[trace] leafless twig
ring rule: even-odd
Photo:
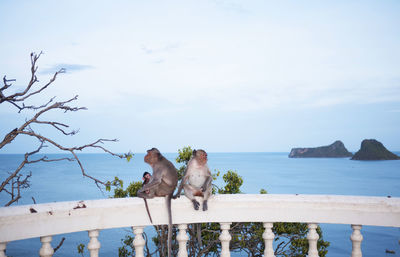
[[[65,240],[65,237],[63,237],[60,242],[57,246],[57,247],[54,248],[54,253],[62,246]]]
[[[0,193],[4,192],[9,195],[11,199],[4,205],[8,206],[21,198],[21,189],[29,187],[29,178],[33,175],[30,173],[24,177],[21,173],[24,166],[28,164],[40,162],[51,162],[65,160],[71,161],[75,160],[78,164],[81,170],[82,175],[94,181],[97,187],[101,188],[100,185],[110,185],[110,182],[100,180],[88,174],[76,153],[78,151],[82,151],[88,148],[94,148],[120,158],[126,158],[127,155],[116,154],[107,149],[103,144],[107,142],[116,142],[116,139],[99,139],[91,143],[79,146],[68,147],[56,142],[56,140],[48,136],[37,133],[31,126],[33,124],[52,127],[63,135],[70,136],[77,134],[79,130],[72,130],[68,131],[69,126],[63,122],[39,119],[46,113],[55,111],[74,112],[88,109],[85,107],[77,107],[69,105],[78,99],[77,95],[67,100],[54,102],[55,97],[42,104],[33,104],[27,105],[25,101],[35,95],[39,94],[52,85],[59,75],[65,72],[65,69],[61,69],[54,74],[46,84],[39,86],[39,81],[36,74],[38,69],[37,62],[43,52],[38,54],[33,53],[30,55],[31,63],[31,75],[30,80],[25,88],[15,93],[7,95],[6,90],[10,88],[15,80],[3,77],[3,85],[0,89],[0,104],[4,103],[8,103],[17,108],[19,114],[23,110],[28,109],[35,112],[32,118],[26,119],[23,124],[7,133],[0,142],[0,149],[13,142],[16,137],[21,135],[33,137],[38,139],[40,144],[34,151],[26,153],[23,160],[15,170],[9,173],[9,176],[4,179],[0,184]],[[62,151],[70,153],[73,158],[62,158],[50,159],[46,156],[35,159],[29,158],[33,155],[39,152],[42,148],[47,146],[44,144],[49,144]]]

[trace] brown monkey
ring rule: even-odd
[[[167,204],[168,214],[169,218],[168,231],[168,257],[170,257],[171,253],[172,227],[171,202],[172,197],[178,181],[177,171],[173,164],[169,161],[162,155],[158,149],[154,148],[148,150],[146,155],[143,160],[152,167],[153,171],[153,175],[151,180],[141,188],[138,192],[138,197],[146,199],[150,199],[156,197],[160,197],[167,196],[166,200]]]
[[[149,182],[152,177],[150,173],[148,172],[144,172],[142,178],[143,182],[142,187],[146,184],[149,183]],[[147,190],[146,193],[149,193],[149,190]]]
[[[148,184],[152,176],[151,175],[149,172],[144,172],[142,178],[143,182],[142,187],[146,184]],[[149,209],[148,204],[146,198],[143,198],[145,204],[146,210],[148,214],[149,218],[151,222],[152,223],[153,223],[151,215]],[[144,192],[147,194],[151,191],[147,190]]]
[[[189,198],[193,203],[194,209],[198,211],[200,204],[195,198],[195,196],[201,196],[204,198],[203,205],[203,211],[206,211],[208,208],[207,201],[212,193],[212,176],[207,164],[207,153],[203,150],[193,150],[192,156],[187,165],[187,167],[177,192],[174,196],[174,199],[181,196],[180,195],[183,188],[185,196]]]

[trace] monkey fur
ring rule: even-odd
[[[152,179],[139,190],[138,191],[138,197],[146,199],[150,199],[156,197],[166,197],[166,201],[167,205],[169,219],[168,230],[168,257],[172,256],[171,255],[172,227],[171,201],[174,191],[177,185],[178,178],[177,171],[173,164],[163,156],[157,148],[153,148],[148,150],[146,155],[143,160],[150,165],[153,171]]]
[[[174,199],[181,196],[180,195],[183,188],[185,196],[191,200],[193,204],[195,211],[199,209],[200,204],[195,198],[195,196],[202,196],[204,200],[203,201],[203,211],[205,211],[209,208],[207,202],[212,193],[212,176],[207,164],[207,153],[203,150],[193,150],[192,156],[187,165],[184,176],[179,186],[177,193],[173,197]]]
[[[142,177],[143,183],[142,187],[146,184],[148,184],[151,179],[151,177],[150,173],[146,172],[145,172]],[[146,198],[143,198],[145,205],[147,213],[151,223],[153,223],[151,215],[149,209],[148,204]],[[148,189],[146,192],[145,190],[145,193],[149,193]],[[149,177],[147,176],[148,174],[149,176]]]

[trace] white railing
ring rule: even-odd
[[[185,196],[172,201],[172,209],[173,223],[178,224],[179,232],[177,238],[179,245],[178,257],[187,256],[186,245],[188,238],[186,230],[189,223],[217,222],[221,224],[221,233],[219,238],[221,242],[221,257],[230,256],[229,243],[231,239],[229,231],[231,222],[263,222],[265,229],[263,236],[265,243],[265,256],[274,257],[272,227],[274,222],[297,222],[308,223],[309,257],[318,257],[317,245],[318,235],[316,231],[317,224],[321,223],[342,224],[350,224],[353,230],[351,237],[352,243],[352,257],[362,256],[361,245],[363,237],[360,231],[363,225],[400,227],[400,198],[346,196],[326,195],[260,195],[238,194],[236,195],[218,195],[211,198],[208,203],[208,211],[195,211],[191,202]],[[42,243],[42,247],[39,251],[40,256],[53,256],[53,249],[51,245],[52,235],[84,231],[88,231],[90,239],[88,246],[91,257],[97,257],[100,247],[98,239],[99,231],[105,229],[125,227],[132,227],[135,237],[133,244],[138,257],[143,256],[144,239],[142,235],[144,227],[151,225],[146,212],[143,200],[138,198],[95,200],[75,202],[64,202],[8,207],[0,208],[0,257],[5,255],[6,244],[11,241],[30,238],[39,237]],[[156,198],[148,201],[154,224],[167,224],[168,221],[164,198]]]

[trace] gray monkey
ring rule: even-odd
[[[152,179],[139,190],[138,191],[137,196],[146,199],[150,199],[156,197],[160,197],[167,196],[167,200],[166,198],[169,219],[168,230],[168,257],[172,256],[171,255],[172,225],[171,200],[174,191],[177,185],[178,178],[176,169],[173,164],[164,157],[157,148],[153,148],[148,150],[146,155],[143,160],[150,165],[153,170]]]
[[[207,153],[203,150],[193,150],[192,156],[187,165],[184,176],[179,186],[177,193],[172,197],[175,199],[179,196],[183,188],[185,196],[191,200],[193,204],[195,210],[199,209],[200,204],[195,198],[195,196],[201,196],[204,198],[203,205],[203,211],[205,211],[209,208],[207,202],[212,193],[212,176],[207,164]]]
[[[150,182],[151,178],[151,174],[148,172],[144,172],[143,175],[142,179],[143,181],[142,187],[146,184],[148,184]],[[143,198],[145,204],[146,210],[148,214],[149,218],[151,222],[152,223],[153,223],[151,215],[149,209],[148,204],[146,198]],[[147,190],[146,189],[145,193],[149,193],[151,191]]]

